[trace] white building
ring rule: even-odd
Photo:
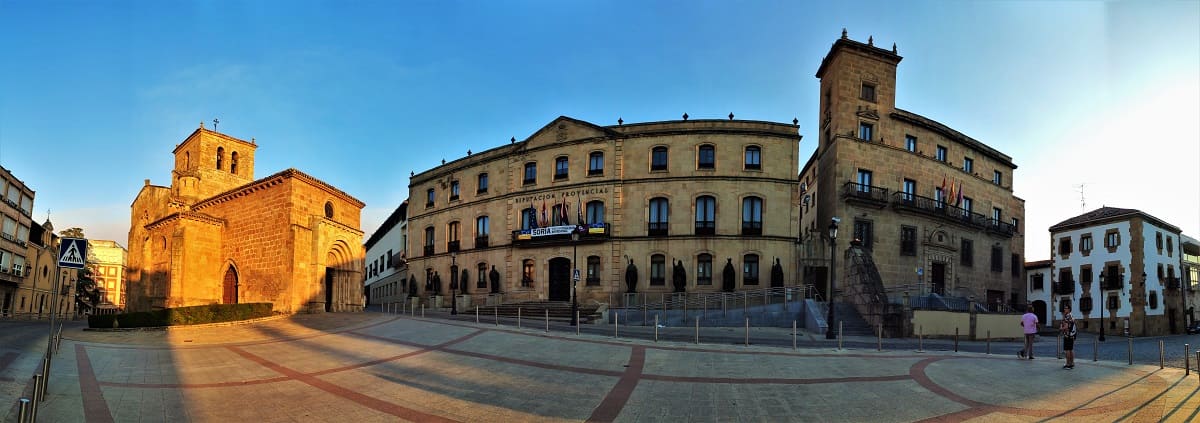
[[[1133,336],[1161,335],[1171,333],[1182,333],[1185,320],[1179,280],[1181,257],[1180,229],[1138,210],[1103,207],[1051,226],[1053,295],[1051,299],[1055,318],[1059,319],[1064,305],[1071,304],[1082,331],[1100,332],[1099,324],[1104,323],[1104,332],[1122,334],[1127,328]]]
[[[1200,240],[1181,234],[1181,247],[1182,253],[1181,270],[1182,282],[1184,289],[1184,308],[1186,312],[1188,325],[1200,318],[1200,313],[1197,313],[1197,306],[1200,302]]]
[[[1052,279],[1053,260],[1042,260],[1025,263],[1027,303],[1033,308],[1034,313],[1044,327],[1053,327],[1053,317],[1047,312],[1052,309],[1049,305],[1053,304],[1052,295]]]
[[[365,293],[369,304],[381,304],[402,301],[409,289],[407,282],[407,216],[408,200],[398,206],[364,244],[366,252],[364,267],[365,281]]]

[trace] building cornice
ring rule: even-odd
[[[193,210],[197,210],[247,195],[256,191],[276,186],[283,183],[287,179],[297,179],[319,188],[331,194],[360,208],[365,207],[364,203],[344,192],[318,179],[293,168],[289,168],[283,171],[232,189],[198,202],[192,206]]]
[[[844,51],[849,51],[865,55],[879,59],[895,66],[904,58],[894,50],[887,50],[876,47],[872,44],[866,44],[848,39],[844,30],[842,37],[834,42],[815,74],[816,78],[822,78],[825,72],[835,58],[837,53]]]
[[[937,133],[953,141],[957,142],[975,150],[986,156],[1003,164],[1015,170],[1018,167],[1012,162],[1012,158],[990,147],[985,144],[934,120],[902,109],[896,108],[894,113],[889,114],[893,119],[919,126]]]
[[[192,211],[182,211],[167,215],[144,226],[147,230],[152,230],[178,220],[188,220],[211,224],[217,226],[223,226],[226,220],[209,215]]]

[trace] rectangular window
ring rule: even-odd
[[[697,258],[697,265],[696,274],[697,276],[696,285],[712,285],[712,256],[708,254],[700,254]]]
[[[994,207],[992,213],[992,218],[993,224],[998,224],[1001,222],[1001,218],[1002,210],[998,208]]]
[[[936,158],[938,161],[945,162],[947,161],[947,150],[945,146],[938,145],[936,149]]]
[[[604,203],[600,201],[591,201],[586,204],[586,220],[588,224],[604,223]]]
[[[941,209],[945,207],[946,200],[944,190],[940,187],[935,187],[935,204],[936,208]]]
[[[761,198],[755,197],[748,197],[743,199],[742,222],[742,235],[762,235],[763,213],[763,203]]]
[[[759,285],[759,260],[757,255],[753,254],[744,255],[743,262],[743,285]]]
[[[1081,266],[1080,273],[1080,278],[1079,282],[1088,284],[1092,283],[1092,270],[1090,266],[1087,267]]]
[[[991,252],[991,271],[996,272],[1002,272],[1003,268],[1002,264],[1003,248],[999,246],[993,246]]]
[[[860,96],[862,100],[872,101],[872,102],[876,101],[875,89],[875,85],[870,83],[862,83],[861,87]]]
[[[697,167],[699,169],[713,169],[715,166],[715,150],[713,146],[709,145],[703,145],[699,147]]]
[[[917,189],[916,185],[916,181],[909,179],[904,179],[903,184],[903,189],[901,199],[906,202],[911,202],[915,200],[915,194]]]
[[[599,152],[592,152],[589,156],[589,165],[588,174],[589,176],[596,175],[602,175],[604,167],[604,157],[603,153]]]
[[[1015,217],[1012,217],[1010,223],[1012,224],[1013,228],[1014,231],[1019,232],[1019,219]]]
[[[1019,280],[1021,277],[1021,273],[1023,269],[1021,259],[1019,254],[1011,254],[1010,259],[1010,267],[1012,278],[1015,280]]]
[[[901,226],[901,241],[900,252],[902,256],[916,256],[917,235],[916,234],[917,230],[915,227],[907,226]]]
[[[962,239],[960,246],[960,264],[967,267],[973,267],[973,241],[968,239]]]
[[[536,184],[537,172],[537,167],[536,163],[526,163],[524,167],[524,175],[523,184],[528,185],[532,184]]]
[[[1044,274],[1039,273],[1031,276],[1032,284],[1032,290],[1044,290]]]
[[[668,234],[668,216],[669,212],[667,199],[663,198],[653,198],[649,204],[648,236],[664,236]]]
[[[859,169],[857,173],[857,190],[861,192],[869,192],[871,187],[872,179],[872,171],[863,169]]]
[[[859,132],[859,137],[860,139],[869,141],[873,139],[872,137],[873,131],[873,125],[868,123],[860,123]]]
[[[452,201],[460,199],[460,190],[459,181],[456,180],[451,182],[450,197],[448,199]]]
[[[757,146],[750,146],[745,148],[744,159],[744,167],[748,170],[761,170],[761,149]]]
[[[1086,252],[1084,253],[1090,252],[1093,248],[1093,242],[1091,234],[1086,234],[1081,236],[1080,248],[1081,252]]]
[[[656,254],[652,256],[650,270],[650,286],[658,286],[665,285],[665,256]]]
[[[536,213],[535,209],[531,208],[526,208],[521,210],[521,230],[528,230],[532,229],[537,219]]]
[[[426,207],[428,208],[433,206],[435,201],[436,196],[435,191],[433,188],[429,188],[428,190],[427,188],[427,200]]]
[[[555,159],[555,170],[554,179],[557,180],[568,179],[569,165],[568,158],[564,157],[560,157]]]
[[[521,283],[522,287],[532,287],[534,283],[535,269],[534,261],[529,259],[523,261],[522,274],[522,279]]]
[[[666,147],[656,147],[652,149],[651,164],[651,171],[666,171],[668,167],[668,151]]]
[[[434,232],[435,231],[433,227],[428,227],[425,231],[424,255],[429,256],[434,254],[434,245],[435,241]]]
[[[910,135],[906,135],[905,140],[906,138],[906,150],[910,152],[917,152],[917,137]]]
[[[963,162],[963,170],[968,173],[972,173],[973,171],[973,159],[964,157]]]
[[[478,175],[477,186],[477,193],[486,193],[488,190],[488,173],[482,173]]]
[[[973,211],[973,200],[969,197],[962,197],[963,199],[961,207],[963,208],[966,215],[970,215]]]
[[[1115,232],[1106,233],[1105,240],[1105,246],[1110,248],[1112,247],[1116,247],[1120,245],[1119,233]]]
[[[996,185],[1002,185],[1002,180],[1003,176],[1001,172],[998,170],[994,170],[993,177],[993,183]]]
[[[590,256],[587,258],[586,279],[586,284],[589,286],[600,286],[600,256]]]
[[[715,235],[715,198],[710,196],[702,196],[697,198],[696,202],[695,225],[695,235]]]
[[[1059,246],[1058,250],[1060,255],[1064,256],[1069,255],[1072,251],[1072,243],[1070,237],[1063,237],[1065,238],[1060,238],[1059,242]]]
[[[854,240],[860,241],[863,248],[868,250],[872,250],[873,232],[873,222],[865,220],[856,219],[854,223]]]

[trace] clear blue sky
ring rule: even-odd
[[[219,131],[258,142],[256,174],[261,177],[292,166],[330,183],[364,201],[363,228],[369,235],[407,195],[408,173],[527,136],[561,114],[600,124],[678,119],[684,111],[694,118],[718,118],[733,112],[739,118],[787,122],[800,118],[802,163],[815,149],[818,97],[815,69],[844,26],[854,40],[899,45],[898,107],[935,119],[1009,154],[1017,165],[1015,195],[1026,199],[1027,258],[1049,257],[1048,226],[1080,213],[1079,184],[1083,184],[1088,210],[1104,205],[1140,209],[1176,225],[1195,238],[1200,231],[1200,2],[840,2],[836,4],[797,2],[629,1],[415,2],[204,1],[38,2],[0,0],[0,162],[36,191],[35,220],[44,221],[48,208],[56,228],[83,227],[90,238],[126,241],[130,204],[145,179],[168,185],[174,147],[201,122],[220,118]]]

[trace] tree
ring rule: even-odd
[[[92,276],[90,268],[79,269],[77,279],[76,294],[77,310],[80,312],[91,311],[100,303],[100,290]]]
[[[84,234],[83,229],[78,227],[72,227],[59,232],[60,237],[69,238],[87,238]]]

